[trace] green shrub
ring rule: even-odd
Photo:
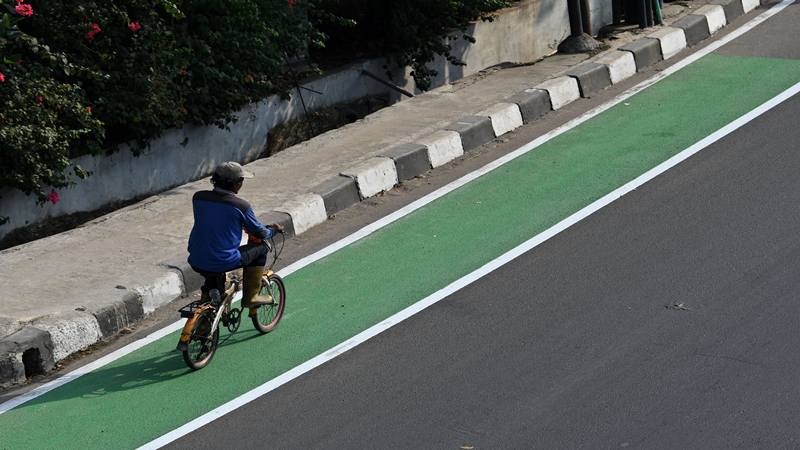
[[[313,59],[331,51],[347,59],[359,56],[392,54],[397,65],[412,65],[418,85],[424,89],[436,73],[424,66],[439,53],[455,64],[462,64],[452,54],[447,34],[457,29],[464,31],[471,20],[489,17],[490,12],[510,3],[504,0],[401,0],[388,2],[371,0],[93,0],[0,0],[0,187],[11,187],[36,196],[39,202],[58,201],[52,189],[67,186],[73,178],[67,170],[76,156],[116,150],[121,143],[131,142],[134,153],[146,148],[148,142],[168,129],[190,124],[214,124],[223,127],[235,119],[236,111],[271,94],[287,92],[294,84],[297,74],[287,70],[288,64],[310,54]],[[71,168],[80,177],[88,175],[79,167]]]
[[[0,168],[0,187],[12,187],[37,196],[40,203],[50,199],[49,187],[65,187],[71,178],[63,173],[75,156],[115,150],[120,143],[134,142],[133,151],[139,151],[165,130],[189,123],[227,125],[242,106],[286,89],[290,82],[282,77],[287,56],[304,52],[312,31],[303,8],[286,0],[195,0],[176,3],[165,0],[101,0],[77,2],[70,0],[33,0],[21,3],[34,11],[29,17],[18,14],[18,0],[0,0],[3,21],[0,33],[0,100]],[[82,176],[87,175],[77,166],[74,171]]]
[[[0,111],[0,186],[16,188],[26,193],[35,195],[40,203],[49,200],[56,202],[58,197],[46,188],[67,186],[71,180],[64,170],[72,165],[70,160],[72,148],[83,148],[87,152],[99,151],[103,133],[102,123],[95,118],[80,86],[64,79],[63,73],[82,70],[69,62],[63,54],[55,53],[36,39],[19,32],[16,25],[23,17],[5,11],[0,29]],[[73,172],[80,177],[87,175],[80,167],[73,167]],[[10,10],[14,11],[13,5],[2,5]]]

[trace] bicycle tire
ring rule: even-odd
[[[263,305],[258,308],[256,316],[251,317],[254,326],[262,335],[273,331],[278,324],[282,316],[285,309],[286,299],[286,292],[285,285],[281,277],[276,274],[273,274],[268,277],[263,277],[271,285],[271,294],[273,298],[273,303],[269,305]]]
[[[207,338],[210,327],[213,326],[214,319],[213,310],[201,312],[194,326],[186,350],[182,351],[183,358],[188,367],[194,370],[199,370],[210,363],[217,349],[219,342],[219,326],[214,332],[210,340]]]

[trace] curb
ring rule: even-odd
[[[684,49],[695,45],[721,29],[733,20],[760,6],[760,0],[714,0],[664,28],[616,49],[604,52],[558,76],[511,96],[506,103],[497,103],[475,114],[467,115],[438,131],[414,141],[388,148],[383,155],[365,161],[320,184],[309,193],[298,196],[275,209],[257,215],[263,223],[281,223],[289,237],[302,234],[348,207],[393,188],[403,182],[422,175],[455,159],[474,149],[583,97],[620,82],[651,65],[674,56]],[[73,312],[44,317],[0,340],[0,388],[22,383],[32,375],[46,373],[60,360],[95,343],[112,337],[140,320],[157,308],[199,289],[203,279],[191,269],[184,254],[162,264],[166,273],[148,285],[124,290],[120,298],[96,311],[77,310]]]

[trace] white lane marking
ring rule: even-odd
[[[792,96],[800,93],[800,82],[789,89],[652,169],[579,211],[545,231],[431,295],[338,345],[248,392],[195,419],[179,428],[144,445],[139,449],[157,449],[223,416],[289,382],[407,319],[494,271],[625,195],[639,187],[751,121]]]
[[[296,271],[317,261],[371,234],[450,192],[530,151],[548,141],[592,118],[711,52],[730,41],[740,36],[792,4],[796,0],[784,0],[726,36],[671,66],[658,74],[621,94],[607,103],[597,107],[540,137],[528,144],[445,186],[344,238],[284,268],[278,274],[285,277]],[[95,361],[0,405],[0,415],[18,406],[114,361],[182,328],[184,320],[179,320],[143,338],[125,346]],[[388,323],[388,319],[380,324]],[[162,445],[170,441],[164,441]]]
[[[353,337],[271,380],[168,433],[144,445],[139,449],[158,449],[268,393],[340,355],[407,319],[494,271],[534,248],[632,191],[743,126],[788,99],[800,92],[800,82],[785,91],[691,146],[565,219],[552,227],[438,291]],[[782,5],[788,5],[796,0],[786,0]]]

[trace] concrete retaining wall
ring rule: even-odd
[[[170,130],[151,142],[150,150],[137,157],[125,148],[110,156],[83,156],[74,161],[94,174],[87,180],[78,180],[75,186],[60,191],[60,203],[37,206],[34,199],[16,190],[0,189],[0,216],[8,216],[11,220],[0,228],[0,239],[13,230],[51,218],[78,212],[92,211],[114,203],[154,194],[208,175],[219,162],[230,160],[249,162],[259,157],[266,145],[269,130],[279,124],[303,114],[300,98],[295,91],[288,101],[275,95],[238,112],[238,121],[225,130],[214,127],[188,127]],[[467,31],[477,39],[476,45],[461,39],[455,41],[454,55],[462,59],[467,66],[454,66],[439,58],[430,65],[440,73],[433,81],[432,87],[440,86],[504,62],[531,62],[553,53],[559,43],[570,34],[566,2],[559,0],[524,0],[518,6],[500,11],[494,22],[477,22]],[[380,77],[385,77],[385,59],[373,59],[354,64],[305,84],[309,88],[322,94],[303,90],[303,99],[310,111],[372,95],[389,95],[393,102],[402,100],[400,94],[362,74],[366,70]],[[411,69],[399,69],[391,76],[395,83],[409,90],[419,92],[409,74]]]

